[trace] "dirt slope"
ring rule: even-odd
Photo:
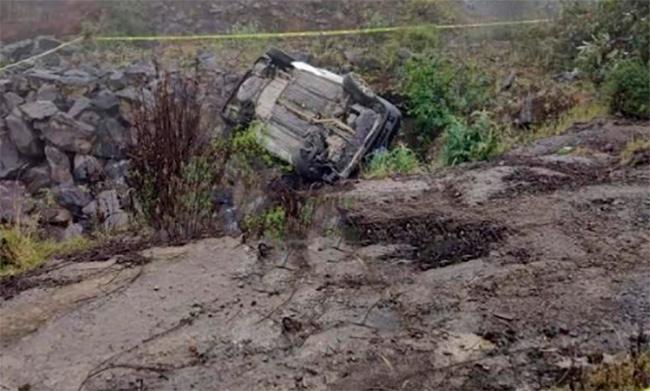
[[[279,250],[261,258],[256,247],[231,238],[210,239],[175,248],[156,248],[144,251],[147,261],[125,255],[105,262],[57,263],[22,282],[27,289],[0,303],[0,389],[61,390],[304,390],[536,390],[570,382],[586,359],[625,352],[641,324],[648,331],[650,316],[650,166],[647,160],[635,166],[620,166],[618,155],[629,139],[650,137],[648,123],[626,124],[604,121],[576,127],[566,135],[544,140],[512,152],[499,161],[454,169],[436,175],[352,183],[331,195],[347,207],[347,218],[355,228],[354,240],[317,237],[287,255]],[[560,155],[555,152],[570,145],[581,153]]]

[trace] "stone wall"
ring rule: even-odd
[[[152,97],[151,91],[157,80],[157,71],[151,63],[134,63],[119,68],[90,66],[72,67],[65,60],[57,59],[23,71],[0,75],[0,223],[13,222],[28,215],[37,216],[41,224],[49,227],[58,237],[98,228],[109,231],[124,229],[132,219],[133,197],[126,180],[129,164],[127,153],[129,148],[137,145],[131,121],[133,106]],[[201,74],[202,86],[207,93],[205,98],[206,112],[214,113],[227,93],[224,83],[236,84],[237,77],[204,67]],[[212,126],[219,126],[218,122],[212,122]]]

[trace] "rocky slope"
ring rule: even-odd
[[[496,161],[461,167],[436,174],[405,178],[352,182],[322,191],[321,197],[345,207],[348,227],[357,233],[346,239],[316,236],[292,246],[289,252],[229,238],[209,239],[174,248],[155,248],[141,252],[117,251],[111,259],[86,257],[57,261],[1,287],[4,298],[0,303],[0,388],[40,390],[104,390],[273,389],[284,390],[473,389],[530,390],[545,389],[577,382],[582,371],[600,362],[617,362],[650,320],[650,165],[642,153],[631,165],[622,165],[618,156],[628,141],[650,137],[649,123],[621,123],[609,120],[576,126],[564,134],[523,147]]]

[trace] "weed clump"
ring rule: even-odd
[[[417,155],[410,149],[404,145],[400,145],[390,151],[386,150],[381,150],[373,153],[364,170],[364,176],[368,178],[383,178],[395,174],[410,174],[419,170],[421,166]]]
[[[499,145],[497,137],[494,130],[495,126],[486,112],[480,112],[475,122],[470,125],[461,120],[455,119],[452,124],[448,127],[443,136],[443,147],[441,157],[444,164],[449,165],[456,165],[464,162],[488,159],[497,153]]]
[[[203,231],[211,228],[211,218],[215,210],[211,197],[214,187],[220,183],[224,167],[229,155],[228,150],[216,148],[210,143],[208,130],[203,126],[199,87],[193,78],[185,77],[176,77],[165,73],[153,94],[153,99],[140,105],[134,113],[134,122],[137,144],[129,150],[132,161],[132,172],[130,180],[136,190],[142,213],[149,224],[155,229],[173,239],[182,239],[194,237]]]

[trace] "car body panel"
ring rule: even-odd
[[[357,168],[362,158],[373,149],[387,145],[399,128],[401,115],[395,107],[383,99],[378,97],[363,104],[355,99],[344,86],[344,77],[323,69],[317,68],[303,62],[292,61],[289,65],[279,66],[268,55],[259,59],[244,77],[223,108],[222,116],[230,125],[245,126],[257,120],[264,125],[256,127],[258,141],[273,155],[291,164],[302,174],[313,179],[332,180],[349,177]],[[383,140],[381,145],[377,145],[377,140]]]

